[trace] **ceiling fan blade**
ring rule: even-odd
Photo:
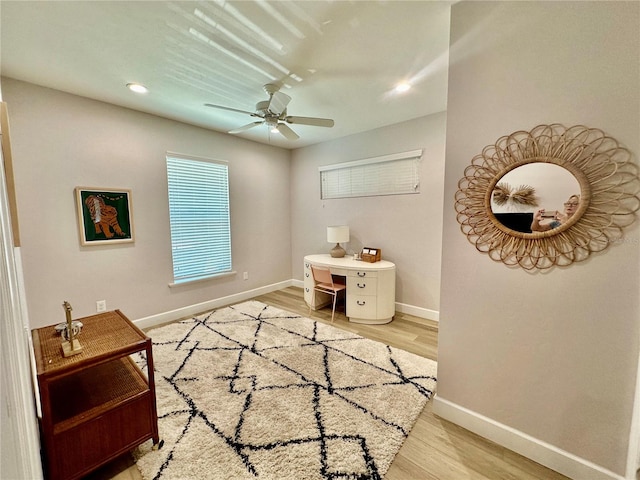
[[[278,132],[283,135],[283,136],[289,140],[295,140],[299,138],[299,136],[287,125],[283,123],[278,123],[277,128]]]
[[[277,91],[271,95],[269,102],[268,110],[274,114],[279,115],[284,112],[284,111],[291,100],[291,97],[281,92]]]
[[[246,111],[224,106],[206,103],[203,105],[210,107],[240,113],[247,114],[252,116],[256,116],[257,115],[253,112]]]
[[[330,119],[310,117],[288,116],[283,119],[283,120],[291,124],[296,124],[316,126],[325,127],[334,127],[334,120]]]
[[[260,125],[264,123],[263,121],[256,121],[243,126],[228,131],[229,134],[235,134],[240,133],[256,126]]]

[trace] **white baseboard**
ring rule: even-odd
[[[291,280],[285,281],[223,297],[184,307],[174,310],[138,319],[133,321],[139,328],[144,329],[167,323],[186,317],[224,306],[229,305],[246,300],[291,286]]]
[[[416,317],[435,321],[439,321],[439,312],[437,311],[411,305],[396,302],[396,311],[403,313],[409,314]]]
[[[577,480],[587,479],[592,480],[625,480],[624,477],[586,460],[561,449],[473,411],[442,398],[436,394],[433,400],[433,412],[437,415],[464,428],[564,475]],[[634,480],[630,478],[626,480]]]
[[[249,299],[256,296],[261,295],[282,289],[291,286],[300,288],[304,288],[304,282],[300,280],[292,279],[286,281],[231,295],[166,312],[134,320],[135,324],[141,329],[149,328],[203,312]],[[411,305],[400,303],[396,303],[396,311],[409,314],[418,318],[422,318],[435,321],[439,321],[439,312]]]

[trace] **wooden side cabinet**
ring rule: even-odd
[[[80,478],[93,470],[150,439],[158,446],[159,440],[151,339],[138,329],[119,309],[79,319],[84,325],[78,338],[83,348],[82,353],[65,358],[62,354],[61,337],[52,326],[32,330],[38,384],[42,410],[41,427],[43,454],[46,476],[51,480]],[[129,355],[144,351],[146,358],[146,372],[140,369]]]

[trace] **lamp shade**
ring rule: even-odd
[[[348,242],[350,237],[349,236],[349,227],[345,225],[339,226],[327,226],[327,242],[332,243]]]

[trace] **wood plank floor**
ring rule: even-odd
[[[432,411],[432,402],[428,402],[385,476],[385,480],[562,480],[567,478],[532,461],[436,416]],[[344,307],[337,306],[334,326],[437,361],[437,341],[438,323],[399,313],[394,317],[394,321],[385,325],[365,325],[349,323],[344,313]],[[307,317],[309,310],[304,301],[302,288],[291,287],[257,297],[254,299]],[[88,476],[85,480],[142,480],[140,475],[130,456],[126,455]],[[331,309],[329,307],[310,314],[313,319],[331,324]]]

